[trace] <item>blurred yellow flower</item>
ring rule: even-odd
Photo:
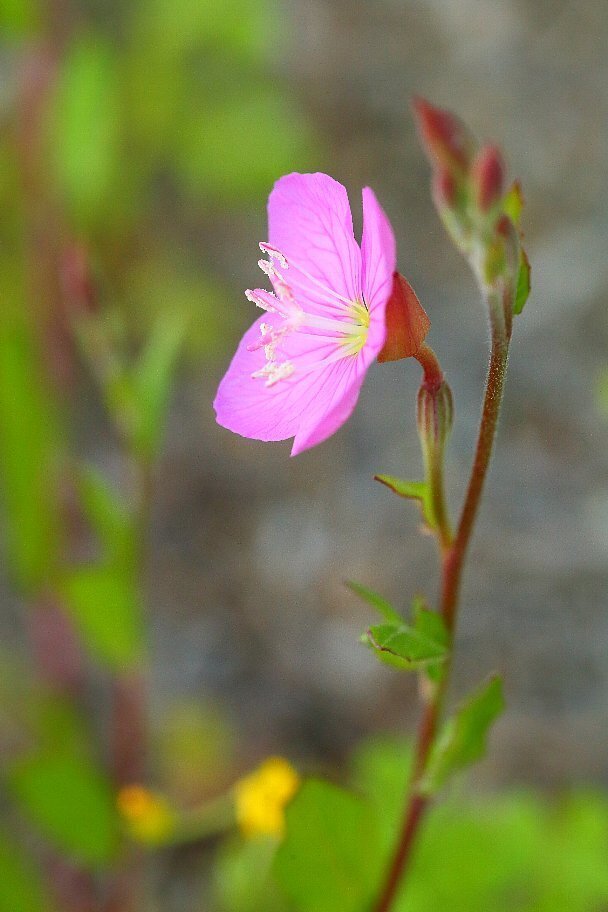
[[[239,780],[234,787],[234,794],[237,822],[243,834],[247,837],[262,835],[282,836],[284,831],[284,809],[299,787],[300,781],[298,774],[288,761],[281,757],[268,757],[255,771]]]
[[[153,792],[138,783],[123,787],[119,792],[117,798],[118,809],[126,823],[130,834],[137,841],[148,844],[163,844],[175,828],[175,816],[167,800],[161,794]]]

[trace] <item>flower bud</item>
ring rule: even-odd
[[[442,167],[454,176],[462,177],[468,170],[475,151],[476,144],[465,125],[449,111],[435,107],[422,98],[414,98],[412,103],[420,137],[434,169]]]
[[[425,460],[428,464],[442,454],[451,430],[453,417],[453,403],[451,390],[444,379],[437,385],[431,385],[423,383],[418,393],[417,410],[417,422],[419,435]]]
[[[508,216],[502,215],[497,223],[494,237],[486,250],[483,265],[483,282],[492,285],[497,278],[508,276],[512,277],[516,276],[519,268],[519,257],[520,243],[517,231],[511,220]]]
[[[393,287],[391,295],[387,302],[385,314],[386,326],[386,338],[384,346],[378,356],[378,362],[394,361],[415,355],[423,343],[430,328],[430,321],[411,286],[400,273],[395,272],[393,276]]]
[[[450,173],[442,167],[434,171],[432,179],[431,191],[433,200],[438,211],[441,212],[446,209],[454,209],[457,203],[457,193],[456,182]]]
[[[504,166],[502,157],[498,148],[487,144],[476,155],[471,168],[471,180],[475,201],[478,209],[483,213],[487,212],[502,199],[504,185]]]

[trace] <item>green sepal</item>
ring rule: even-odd
[[[431,529],[435,528],[435,521],[432,508],[431,492],[426,482],[404,480],[394,476],[385,474],[377,474],[373,478],[387,487],[399,496],[403,498],[418,501],[423,517],[426,523]]]
[[[400,615],[386,599],[363,585],[353,581],[345,581],[345,585],[352,591],[377,611],[387,622],[399,624],[403,623],[403,619]]]
[[[511,220],[516,227],[519,227],[524,206],[524,199],[520,181],[515,181],[511,186],[505,195],[502,202],[502,210]]]
[[[471,695],[451,719],[446,722],[433,747],[420,788],[424,794],[431,795],[438,791],[453,774],[481,758],[485,753],[488,734],[492,724],[503,711],[505,706],[501,678],[495,676]]]
[[[516,289],[515,298],[513,306],[513,312],[516,316],[521,313],[528,298],[531,290],[531,266],[527,255],[524,249],[520,246],[518,275]]]

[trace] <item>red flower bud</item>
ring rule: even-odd
[[[457,197],[456,184],[454,179],[450,173],[442,167],[433,173],[431,190],[434,203],[439,212],[445,209],[451,209],[455,208]]]
[[[379,362],[395,361],[415,355],[422,345],[430,327],[430,321],[415,293],[405,278],[400,273],[395,272],[393,278],[393,289],[386,306],[386,327],[387,331],[385,344],[378,357]]]
[[[500,151],[497,147],[489,145],[483,147],[476,155],[471,168],[471,179],[476,202],[478,209],[485,213],[495,205],[502,197],[504,188],[504,165]]]
[[[476,147],[476,143],[465,125],[449,111],[435,107],[422,98],[414,98],[412,104],[420,137],[434,168],[442,167],[453,175],[462,177],[468,170]]]

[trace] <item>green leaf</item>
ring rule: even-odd
[[[13,839],[9,839],[5,834],[0,832],[0,912],[47,912],[50,908],[50,904],[45,900],[43,885],[40,876],[34,867],[18,850]]]
[[[143,637],[140,598],[132,572],[127,568],[108,566],[87,566],[73,568],[66,575],[59,586],[77,626],[87,645],[96,656],[113,667],[124,667],[137,660],[142,650]]]
[[[41,754],[21,762],[13,770],[9,777],[10,786],[22,809],[49,840],[60,850],[75,860],[94,867],[107,865],[115,854],[118,832],[118,819],[109,782],[86,758],[66,755]]]
[[[218,906],[224,912],[288,912],[288,906],[276,879],[272,877],[272,867],[277,847],[277,840],[271,837],[251,839],[235,838],[224,843],[215,859],[213,870],[214,891],[217,897]]]
[[[3,498],[8,522],[7,537],[11,564],[20,585],[29,591],[47,583],[58,560],[58,551],[61,541],[61,525],[57,494],[57,485],[61,450],[60,441],[61,434],[56,406],[41,375],[39,353],[24,322],[7,315],[0,322],[0,468]]]
[[[367,603],[379,612],[382,617],[388,622],[399,624],[403,623],[403,619],[387,600],[372,590],[354,581],[345,581],[345,585],[352,591]]]
[[[531,266],[527,255],[524,249],[520,245],[520,258],[517,284],[513,312],[517,315],[521,313],[528,298],[531,290]]]
[[[414,627],[419,633],[440,644],[449,652],[450,635],[440,614],[434,611],[429,610],[424,600],[418,597],[414,599],[413,606]],[[429,663],[424,670],[431,681],[439,682],[444,672],[444,658],[439,661]]]
[[[300,912],[361,912],[374,894],[382,862],[379,833],[376,818],[369,804],[357,796],[329,783],[318,780],[308,780],[286,810],[287,834],[277,853],[275,868],[279,881]]]
[[[97,469],[89,465],[84,465],[79,468],[77,481],[81,502],[87,517],[91,523],[106,551],[107,557],[127,558],[132,555],[134,544],[134,532],[131,516],[117,493]]]
[[[57,179],[75,218],[80,223],[89,224],[116,203],[116,177],[120,163],[118,139],[121,115],[121,98],[114,52],[97,34],[93,37],[84,36],[72,43],[60,74],[50,122],[52,149],[51,163],[54,168]]]
[[[364,642],[376,652],[381,660],[386,661],[395,667],[407,670],[418,670],[432,663],[444,660],[448,653],[447,645],[411,626],[402,623],[398,624],[388,623],[371,627],[364,636]]]
[[[155,454],[161,438],[168,401],[176,363],[184,338],[186,327],[183,316],[164,313],[158,316],[149,339],[133,373],[133,385],[139,416],[139,425],[137,435],[138,446],[143,454],[150,457]]]
[[[481,758],[485,752],[488,733],[494,720],[501,714],[505,707],[501,678],[493,677],[490,681],[472,695],[445,725],[433,748],[422,784],[424,793],[431,794],[440,789],[451,775]]]
[[[426,482],[420,482],[404,480],[392,475],[382,474],[377,474],[373,478],[387,487],[399,496],[406,499],[418,500],[419,504],[424,520],[430,528],[434,528],[435,524],[432,508],[431,493],[429,488]]]

